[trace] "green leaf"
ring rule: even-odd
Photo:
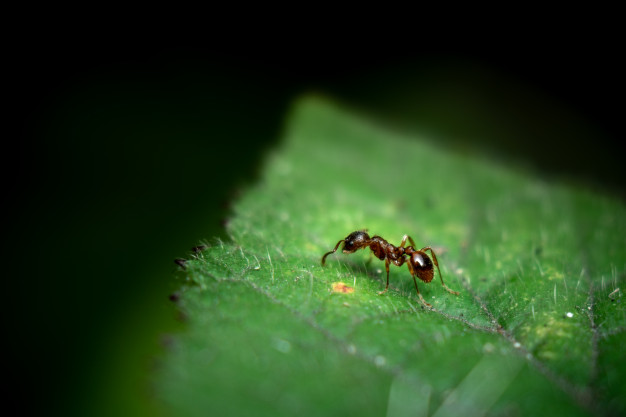
[[[188,260],[180,303],[189,325],[177,338],[157,374],[157,393],[176,415],[438,415],[580,415],[625,413],[626,390],[624,364],[626,310],[621,298],[626,268],[626,209],[621,202],[569,186],[544,182],[523,171],[477,158],[447,152],[418,138],[406,137],[373,124],[324,99],[308,97],[298,102],[289,118],[282,147],[268,157],[261,180],[237,202],[227,228],[233,241],[216,243]],[[365,250],[349,255],[336,251],[321,267],[321,256],[352,231],[366,229],[398,246],[404,234],[411,234],[417,245],[434,247],[445,283],[461,295],[447,293],[436,278],[431,284],[418,283],[421,292],[433,309],[422,307],[407,267],[390,267],[390,291],[378,296],[385,284],[385,265]],[[333,285],[342,282],[353,292],[333,291]]]

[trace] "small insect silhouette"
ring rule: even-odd
[[[418,289],[416,277],[425,283],[430,283],[434,277],[434,272],[433,261],[438,270],[443,288],[452,294],[459,295],[459,292],[453,290],[447,287],[443,280],[439,267],[437,258],[432,248],[428,246],[420,249],[415,248],[415,243],[410,236],[404,235],[400,245],[397,247],[391,244],[381,237],[377,236],[370,237],[365,230],[353,232],[344,239],[340,240],[332,251],[327,252],[322,258],[322,266],[324,266],[326,258],[329,255],[336,252],[340,245],[344,242],[343,253],[354,253],[355,251],[369,247],[375,256],[381,260],[385,260],[385,265],[387,274],[387,278],[385,290],[378,293],[381,295],[388,291],[389,283],[389,264],[392,263],[398,266],[402,266],[406,262],[409,270],[414,280],[416,290],[421,302],[428,307],[433,307],[424,300]],[[426,251],[430,251],[432,259],[427,255]],[[411,246],[405,247],[407,239]]]

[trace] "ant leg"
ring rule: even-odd
[[[345,242],[345,240],[340,240],[332,251],[330,251],[323,255],[321,263],[323,267],[325,264],[325,260],[327,256],[333,253],[335,253],[339,246],[342,242]]]
[[[410,244],[415,248],[416,247],[415,243],[412,238],[408,235],[404,235],[400,245],[399,247],[404,247],[405,244],[408,238]]]
[[[452,294],[457,295],[459,295],[459,292],[453,290],[448,287],[447,286],[444,282],[441,274],[436,255],[432,249],[432,248],[428,246],[421,249],[421,251],[424,251],[429,250],[432,256],[435,266],[436,266],[439,273],[440,279],[444,288],[445,289]]]
[[[387,276],[386,286],[384,291],[382,291],[378,292],[378,295],[381,295],[387,292],[388,291],[389,283],[389,259],[385,259],[385,264]]]
[[[425,301],[425,300],[419,291],[416,280],[415,276],[413,274],[412,278],[413,277],[418,297],[419,295],[420,302],[424,305],[428,307],[432,307],[432,305]]]
[[[431,308],[432,308],[432,305],[425,301],[418,288],[417,282],[415,276],[417,274],[415,274],[410,262],[407,262],[407,266],[414,280],[416,291],[421,303],[425,306]]]

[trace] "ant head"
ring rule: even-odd
[[[352,253],[359,249],[363,248],[367,246],[370,240],[370,236],[365,232],[367,231],[364,230],[360,231],[356,231],[352,233],[344,239],[344,244],[343,253]]]

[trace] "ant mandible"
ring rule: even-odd
[[[370,237],[365,230],[353,232],[344,239],[340,240],[332,251],[327,252],[322,258],[322,266],[324,266],[326,258],[330,254],[335,253],[342,242],[344,242],[343,253],[354,253],[355,251],[369,247],[375,256],[381,260],[385,260],[385,265],[387,274],[387,278],[385,290],[378,293],[381,295],[388,291],[389,283],[389,264],[392,263],[398,266],[402,266],[408,259],[407,266],[414,280],[416,290],[421,302],[428,307],[433,307],[426,302],[420,293],[417,284],[416,277],[425,283],[429,283],[433,280],[434,274],[433,261],[438,270],[442,285],[446,291],[459,296],[459,292],[453,290],[447,287],[443,280],[439,267],[437,258],[432,248],[428,246],[419,250],[415,249],[415,243],[410,236],[404,235],[399,247],[394,246],[381,237],[377,236]],[[407,240],[410,242],[411,246],[404,247]],[[426,252],[429,250],[432,256],[432,261]]]

